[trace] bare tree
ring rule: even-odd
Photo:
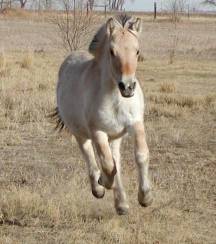
[[[108,5],[110,9],[115,10],[123,10],[123,7],[125,3],[125,0],[107,0],[107,5]]]
[[[174,22],[176,22],[180,20],[180,15],[184,12],[185,12],[187,6],[187,2],[189,1],[185,0],[166,0],[166,4],[165,5],[166,9],[170,15],[171,20]]]
[[[1,0],[0,3],[0,8],[4,10],[4,9],[9,8],[11,8],[12,2],[12,0]]]
[[[115,10],[123,10],[123,8],[125,4],[127,1],[127,0],[107,0],[107,5],[108,5],[110,9]],[[128,1],[133,2],[136,0],[128,0]]]
[[[51,9],[52,4],[52,0],[45,0],[45,9]]]
[[[216,6],[216,0],[206,0],[202,2],[202,4],[210,6]]]
[[[93,10],[95,1],[93,0],[88,0],[88,2],[90,10]]]
[[[123,8],[124,3],[125,5],[125,0],[113,0],[112,3],[112,9],[118,10],[122,10]]]
[[[168,0],[167,3],[167,9],[170,15],[170,18],[173,24],[173,26],[170,32],[170,40],[169,59],[169,64],[173,64],[176,58],[177,51],[179,40],[179,35],[177,22],[178,23],[180,19],[180,14],[184,12],[186,9],[187,4],[186,6],[187,1],[185,0]]]
[[[23,8],[24,8],[27,2],[27,0],[19,0],[20,4],[20,7]]]
[[[94,18],[93,13],[91,13],[87,14],[86,10],[83,6],[83,1],[81,0],[80,1],[76,0],[63,0],[64,11],[64,15],[59,15],[54,19],[54,23],[57,24],[59,31],[60,37],[62,40],[64,48],[68,51],[71,51],[76,50],[80,48],[83,48],[87,42],[88,38],[92,32],[94,27]]]
[[[53,7],[51,6],[54,6],[54,8],[58,9],[59,6],[57,5],[55,6],[56,3],[58,3],[54,0],[29,0],[27,1],[31,3],[30,8],[35,9],[39,10],[37,11],[44,10],[49,10]]]

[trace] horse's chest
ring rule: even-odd
[[[134,117],[134,110],[129,107],[120,106],[111,104],[111,105],[104,106],[103,108],[99,110],[99,121],[101,129],[105,131],[109,136],[114,137],[118,137],[125,133],[127,128],[128,127],[133,123]]]

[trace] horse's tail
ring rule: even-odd
[[[63,120],[62,119],[60,115],[58,107],[56,107],[52,113],[48,115],[48,118],[52,119],[55,123],[56,124],[55,129],[56,130],[60,132],[64,129],[66,128],[66,127]]]

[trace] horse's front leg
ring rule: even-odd
[[[147,146],[145,133],[144,126],[143,122],[138,122],[133,125],[134,138],[135,144],[135,155],[136,163],[138,168],[139,180],[139,185],[138,200],[141,205],[145,207],[149,206],[153,201],[153,199],[151,191],[150,182],[148,174],[149,160],[149,153],[148,146]]]
[[[113,190],[114,192],[114,196],[115,206],[116,210],[119,215],[127,214],[129,207],[125,191],[122,183],[121,174],[120,154],[120,152],[121,138],[120,138],[112,141],[110,145],[111,147],[112,154],[115,161],[116,165],[117,172],[115,177]]]
[[[98,181],[99,183],[100,184],[108,189],[111,189],[113,186],[114,181],[114,177],[116,173],[116,167],[115,162],[112,156],[112,153],[110,148],[107,134],[101,131],[94,131],[92,134],[92,139],[95,145],[100,161],[102,169],[102,174]]]
[[[98,181],[101,174],[95,159],[95,157],[92,143],[90,139],[80,138],[82,137],[76,137],[76,139],[79,145],[81,151],[87,164],[90,181],[92,190],[92,194],[97,198],[101,198],[104,196],[105,192],[105,191],[104,187],[98,184]]]

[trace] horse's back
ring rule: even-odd
[[[59,82],[61,82],[63,81],[65,76],[70,76],[71,78],[75,75],[78,74],[78,76],[80,72],[82,72],[86,65],[84,64],[88,63],[88,61],[92,60],[93,56],[87,52],[83,51],[74,51],[76,52],[72,52],[64,61],[60,67],[59,72]]]

